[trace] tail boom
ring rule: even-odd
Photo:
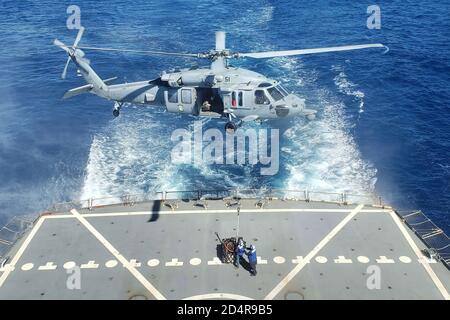
[[[58,46],[67,53],[69,57],[68,62],[72,61],[76,65],[78,70],[84,78],[88,84],[88,85],[76,88],[70,90],[66,93],[65,98],[91,91],[97,95],[105,98],[109,98],[108,86],[98,75],[92,68],[88,59],[85,58],[85,54],[82,50],[77,48],[79,42],[84,31],[84,28],[81,28],[78,33],[75,41],[73,46],[67,46],[62,42],[57,39],[54,40],[54,45]],[[66,63],[62,76],[64,79],[66,74],[68,63]]]

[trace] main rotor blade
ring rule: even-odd
[[[215,39],[215,47],[216,51],[220,51],[225,50],[225,36],[226,38],[225,32],[221,31],[217,31],[215,34],[216,38]]]
[[[70,48],[63,43],[57,39],[55,39],[53,43],[55,45],[59,47],[65,51],[69,54],[70,54],[70,50],[67,48]]]
[[[67,61],[64,68],[61,78],[64,79],[66,78],[67,71],[69,63],[70,63],[70,59],[72,58],[68,57]]]
[[[73,47],[77,47],[77,46],[80,41],[85,29],[84,27],[80,27],[80,28],[77,35],[73,45]]]
[[[169,55],[173,56],[190,57],[199,58],[199,54],[181,53],[166,52],[158,51],[134,50],[128,49],[117,49],[113,48],[95,47],[79,46],[81,47],[77,47],[78,49],[89,50],[103,51],[120,52],[125,52],[134,53],[154,55]]]
[[[267,58],[287,56],[298,55],[313,54],[317,53],[334,52],[342,51],[355,50],[369,48],[385,48],[385,46],[381,44],[365,44],[361,45],[355,45],[332,47],[319,48],[307,49],[294,50],[278,51],[274,51],[251,53],[239,53],[239,57],[247,57],[260,59],[263,58]]]

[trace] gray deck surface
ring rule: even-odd
[[[236,269],[231,264],[216,264],[218,242],[215,231],[223,238],[235,236],[237,221],[236,208],[226,208],[224,200],[207,200],[207,208],[193,206],[195,202],[177,201],[178,207],[174,211],[160,202],[141,203],[130,206],[111,206],[79,211],[89,224],[121,254],[145,280],[123,266],[113,254],[90,229],[73,214],[66,212],[42,217],[43,221],[39,228],[29,232],[14,246],[9,263],[17,255],[17,263],[8,265],[0,272],[0,299],[105,299],[156,298],[144,283],[149,283],[166,299],[200,298],[305,299],[444,299],[443,294],[425,266],[429,267],[443,286],[444,293],[450,289],[450,272],[439,262],[430,262],[418,257],[387,209],[366,206],[344,225],[342,221],[356,206],[314,202],[272,200],[261,209],[255,207],[256,200],[241,200],[240,233],[248,243],[255,243],[260,260],[257,277],[251,277],[243,267]],[[68,271],[72,265],[80,266],[80,289],[67,289]],[[380,270],[380,289],[368,289],[367,281],[374,269]],[[425,248],[419,239],[405,227],[415,246]],[[309,253],[311,259],[298,271],[299,257],[306,257]],[[341,227],[332,238],[326,238],[340,223]],[[49,263],[56,268],[52,270],[38,270]],[[292,277],[286,281],[285,277],[291,273]],[[10,267],[15,269],[10,272],[5,271]],[[34,231],[31,241],[26,243]],[[310,254],[316,248],[316,253]]]

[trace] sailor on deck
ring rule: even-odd
[[[249,261],[250,267],[250,272],[252,276],[256,276],[257,272],[256,270],[257,258],[256,249],[254,245],[252,245],[251,244],[250,249],[247,253]]]
[[[239,241],[235,251],[235,267],[238,268],[239,268],[240,258],[242,258],[245,252],[245,249],[244,244],[242,239],[239,239]]]

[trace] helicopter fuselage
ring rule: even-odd
[[[92,47],[82,47],[78,46],[84,31],[82,26],[72,46],[68,46],[55,38],[54,43],[69,55],[62,74],[63,80],[66,75],[69,62],[73,61],[77,67],[77,72],[83,76],[87,84],[67,91],[63,98],[71,97],[80,94],[90,92],[104,98],[115,101],[113,115],[117,117],[123,104],[129,103],[152,106],[164,106],[168,112],[218,118],[224,117],[228,119],[224,128],[228,131],[235,131],[243,122],[250,121],[291,117],[299,115],[303,115],[310,120],[314,119],[316,111],[305,108],[305,100],[292,93],[287,92],[278,82],[253,71],[229,66],[227,62],[231,59],[245,58],[260,59],[299,55],[356,50],[368,48],[387,48],[380,43],[307,49],[254,52],[247,53],[231,52],[225,45],[225,33],[221,31],[216,32],[216,42],[215,49],[201,53],[181,53],[141,50]],[[152,80],[118,84],[110,84],[115,78],[103,79],[91,68],[89,60],[85,58],[85,54],[81,49],[116,52],[141,53],[155,55],[167,55],[211,60],[210,68],[194,68],[178,70],[169,73],[163,72],[160,77]]]
[[[168,112],[190,114],[196,116],[218,117],[232,115],[238,118],[243,118],[251,116],[255,119],[271,119],[288,117],[302,114],[308,116],[313,116],[315,111],[305,109],[305,101],[294,94],[288,92],[276,81],[269,79],[258,73],[243,68],[227,67],[221,70],[214,70],[207,68],[195,68],[180,70],[168,73],[164,73],[158,78],[153,80],[119,84],[108,86],[107,98],[115,101],[120,104],[129,103],[153,106],[165,106]]]

